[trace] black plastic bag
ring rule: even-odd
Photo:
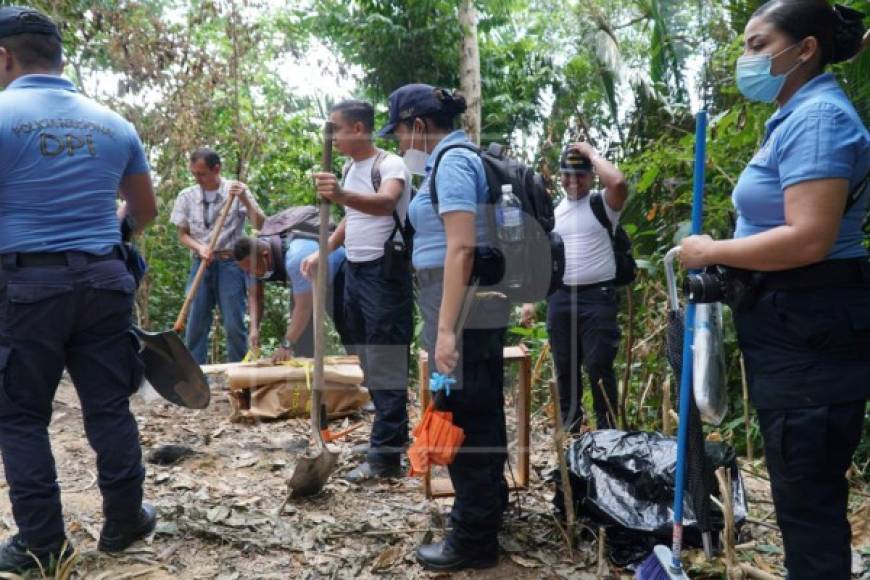
[[[672,532],[672,522],[676,459],[676,439],[659,433],[601,430],[587,433],[574,440],[566,451],[576,513],[592,527],[606,527],[612,561],[623,566],[637,562],[647,555],[655,543],[669,543]],[[723,443],[705,442],[705,451],[712,468],[727,467],[731,472],[735,523],[739,526],[745,519],[747,512],[744,489],[733,449]],[[684,544],[700,547],[701,539],[691,498],[687,495],[684,501]],[[564,501],[557,471],[554,503],[558,511],[564,514]],[[723,515],[714,507],[713,530],[723,529]]]

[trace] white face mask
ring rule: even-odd
[[[426,164],[429,156],[425,151],[422,151],[413,147],[414,141],[414,133],[412,128],[412,134],[410,147],[405,152],[403,155],[403,159],[407,169],[413,175],[424,176]],[[424,147],[427,146],[425,133],[424,135]]]

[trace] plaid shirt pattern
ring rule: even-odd
[[[217,195],[214,201],[210,203],[206,201],[202,188],[198,185],[191,186],[181,191],[176,200],[171,215],[170,220],[174,225],[187,228],[194,239],[203,244],[209,244],[215,226],[228,195],[228,189],[230,182],[222,179]],[[244,228],[247,215],[247,207],[237,199],[227,216],[214,251],[224,251],[231,250],[236,241],[245,236]],[[255,198],[249,190],[248,197],[254,206],[259,208]]]

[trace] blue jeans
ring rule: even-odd
[[[352,351],[359,355],[364,372],[366,385],[370,392],[376,411],[371,433],[370,448],[367,459],[371,464],[381,466],[399,466],[401,453],[408,443],[409,420],[407,411],[408,397],[407,393],[409,348],[412,336],[413,293],[410,273],[402,280],[386,280],[382,273],[382,260],[362,263],[346,262],[344,298],[345,316]]]
[[[618,306],[615,288],[607,283],[588,287],[563,287],[548,298],[548,331],[556,368],[561,417],[566,428],[577,429],[583,417],[582,396],[581,362],[587,373],[590,383],[598,429],[615,427],[615,417],[611,417],[607,404],[607,399],[616,413],[618,400],[616,379],[613,364],[619,348],[620,332],[617,323]],[[605,400],[600,384],[608,396]]]
[[[141,507],[144,474],[137,424],[129,409],[129,398],[141,381],[143,369],[136,336],[130,332],[135,283],[122,261],[115,259],[87,264],[83,253],[67,252],[67,265],[35,267],[18,266],[16,254],[4,254],[0,271],[0,442],[13,512],[22,540],[33,550],[56,548],[65,536],[57,474],[47,431],[51,419],[53,399],[64,368],[68,369],[81,403],[85,430],[89,443],[96,453],[99,485],[106,517],[128,521],[136,518]]]
[[[247,290],[246,275],[238,266],[234,260],[215,260],[207,269],[190,309],[187,323],[185,340],[195,359],[199,364],[205,364],[207,358],[208,342],[215,305],[219,306],[226,337],[228,363],[242,360],[247,352],[248,343],[245,316],[247,305]],[[189,289],[200,265],[200,260],[194,257],[186,288]]]

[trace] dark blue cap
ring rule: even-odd
[[[24,34],[40,34],[49,35],[61,40],[59,31],[55,23],[47,16],[32,8],[15,6],[0,7],[0,38]]]
[[[426,84],[408,84],[394,91],[389,97],[389,123],[378,132],[378,136],[385,137],[393,133],[397,125],[401,122],[434,113],[441,112],[444,108],[442,90]]]
[[[580,154],[575,148],[568,146],[563,152],[560,159],[560,172],[566,174],[586,174],[592,171],[593,166],[589,158]]]

